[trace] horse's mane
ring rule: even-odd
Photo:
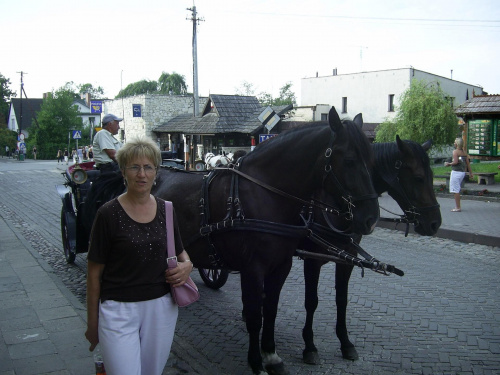
[[[259,154],[266,151],[270,148],[278,147],[283,144],[287,144],[290,140],[299,140],[313,132],[319,131],[330,128],[328,122],[316,121],[284,131],[277,137],[271,138],[257,145],[252,152],[244,156],[245,160],[247,158],[258,157]],[[373,156],[370,143],[360,128],[350,120],[343,120],[344,129],[347,133],[349,138],[354,144],[358,145],[361,153],[364,160],[373,161]]]
[[[391,142],[389,143],[377,143],[373,144],[373,148],[376,160],[377,160],[377,171],[382,178],[386,181],[390,181],[398,173],[394,166],[396,161],[401,159],[401,154],[396,142]],[[426,178],[430,178],[430,168],[426,167],[430,165],[429,157],[423,147],[419,144],[410,140],[404,140],[405,144],[412,150],[415,160],[420,160],[424,168]]]

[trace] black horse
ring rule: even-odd
[[[433,188],[433,176],[427,152],[432,144],[430,140],[421,145],[411,141],[402,141],[397,135],[395,143],[374,144],[373,149],[375,157],[375,163],[372,174],[375,190],[379,194],[387,191],[391,197],[395,199],[405,214],[404,220],[414,225],[415,232],[422,235],[430,236],[435,234],[441,225],[441,215]],[[305,348],[303,352],[303,359],[306,363],[317,364],[319,360],[317,349],[314,344],[312,327],[314,314],[318,304],[318,295],[317,290],[321,268],[327,262],[311,259],[305,259],[304,264],[306,321],[303,330],[303,338],[305,342]],[[336,334],[341,344],[342,357],[355,361],[358,357],[356,349],[349,339],[346,323],[348,292],[348,285],[354,265],[336,263],[335,281],[337,314]],[[335,227],[348,230],[340,220],[334,221]],[[315,251],[315,245],[309,242],[304,246],[309,250]],[[356,250],[351,246],[344,249],[356,256]],[[354,236],[357,243],[361,241],[361,236]],[[320,220],[322,215],[317,215]],[[323,221],[323,225],[328,225]]]
[[[372,150],[359,125],[360,117],[352,121],[341,122],[336,111],[333,107],[329,114],[329,124],[317,123],[293,129],[258,145],[255,150],[240,159],[234,168],[218,169],[208,175],[203,175],[171,170],[160,170],[153,194],[174,203],[185,248],[197,268],[225,268],[241,272],[242,303],[249,337],[248,362],[255,374],[264,373],[264,366],[272,374],[287,374],[282,361],[276,353],[274,331],[280,292],[292,265],[292,259],[299,242],[309,233],[299,216],[304,206],[312,205],[349,220],[352,231],[362,234],[372,233],[379,216],[378,202],[369,173],[373,159]],[[312,196],[324,197],[323,201],[311,201]],[[258,336],[263,329],[261,341]]]

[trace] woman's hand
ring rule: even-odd
[[[172,287],[176,287],[181,286],[187,281],[192,270],[194,266],[190,260],[184,261],[178,261],[176,268],[170,269],[165,270],[165,278],[167,283],[171,284]]]
[[[98,333],[98,329],[97,325],[93,326],[94,325],[88,325],[85,335],[86,338],[90,343],[89,351],[93,352],[95,348],[99,342]]]

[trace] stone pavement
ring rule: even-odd
[[[352,286],[350,304],[354,307],[349,329],[357,338],[355,344],[367,354],[354,364],[340,360],[335,373],[382,374],[373,370],[370,364],[387,360],[387,373],[433,373],[500,374],[500,364],[486,361],[481,372],[475,367],[467,371],[460,370],[460,355],[465,356],[470,347],[479,347],[479,352],[471,361],[472,365],[482,363],[488,352],[500,354],[500,333],[498,312],[494,313],[490,305],[498,302],[498,296],[490,297],[496,286],[486,284],[483,295],[476,296],[470,293],[466,283],[458,289],[444,282],[464,269],[454,270],[451,262],[451,268],[435,289],[425,283],[430,276],[424,276],[425,269],[407,278],[410,282],[401,286],[399,279],[367,276],[368,282]],[[86,315],[85,308],[60,280],[51,268],[21,234],[21,228],[14,225],[0,212],[0,375],[45,374],[93,374],[93,359],[84,336]],[[179,323],[170,358],[163,375],[198,374],[228,374],[220,368],[242,368],[229,363],[245,363],[247,339],[243,324],[234,314],[241,302],[234,298],[238,295],[237,276],[231,275],[228,284],[220,291],[203,290],[204,297],[217,302],[198,310],[188,307]],[[450,198],[438,197],[443,218],[442,228],[436,237],[450,238],[469,243],[491,241],[496,248],[486,248],[481,260],[487,273],[478,273],[470,280],[479,282],[495,269],[492,260],[500,244],[499,215],[500,203],[464,199],[462,203],[463,213],[450,213],[454,201]],[[387,334],[385,329],[398,329],[392,326],[391,318],[415,333],[423,328],[430,333],[413,352],[417,360],[429,355],[428,361],[437,364],[435,369],[423,366],[421,370],[410,368],[410,360],[402,348],[412,340],[411,331],[402,331],[400,343],[392,342],[378,353],[375,344]],[[290,311],[286,318],[278,320],[277,337],[282,343],[284,339],[280,330],[303,320],[304,309],[294,310],[301,299],[296,289],[296,279],[300,279],[300,265],[296,261],[283,295],[280,310]],[[440,351],[439,345],[433,353],[422,352],[423,347],[432,348],[435,344],[433,335],[438,336],[446,348],[456,341],[458,353],[451,350]],[[448,308],[461,312],[457,322],[442,321],[436,325],[434,317],[442,317]],[[414,238],[401,239],[401,245],[421,242],[431,250],[433,238]],[[332,321],[318,317],[319,338],[325,330],[332,335]],[[471,247],[456,245],[453,250],[456,254],[478,255]],[[373,302],[370,297],[382,293],[384,299],[392,300],[388,311],[379,301]],[[185,335],[195,328],[198,335],[202,349]],[[300,361],[293,350],[286,360],[290,368],[294,361],[297,368]],[[390,199],[382,196],[380,204],[390,210],[396,209]],[[221,353],[220,346],[226,336],[234,346]],[[324,339],[321,348],[339,345],[334,338],[332,344]],[[467,315],[473,316],[475,323],[467,327],[469,320],[459,321]],[[406,264],[395,264],[407,271],[411,264],[411,256]],[[334,373],[329,365],[331,358],[324,358],[325,367],[331,369],[324,373]],[[462,298],[470,298],[470,305],[457,305]],[[378,256],[383,261],[392,260],[395,256],[385,249],[388,259]],[[331,290],[332,285],[319,285],[322,291]],[[410,293],[400,300],[397,294],[402,291]],[[363,325],[366,321],[374,332],[367,332]],[[223,312],[222,317],[215,317],[215,311]],[[464,238],[463,233],[470,234],[471,238]],[[200,283],[199,277],[194,275],[195,282]],[[376,322],[382,322],[382,332]],[[400,250],[395,244],[394,254]],[[425,307],[428,300],[433,307]],[[418,310],[425,310],[419,318]],[[420,299],[420,308],[415,303]],[[400,335],[391,335],[392,340]],[[486,187],[493,192],[493,186]]]

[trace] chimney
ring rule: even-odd
[[[91,95],[90,93],[86,93],[85,95],[85,99],[87,106],[89,106],[90,108]]]
[[[318,77],[318,72],[316,72],[316,77]]]
[[[333,76],[336,76],[337,74],[337,68],[333,69]]]

